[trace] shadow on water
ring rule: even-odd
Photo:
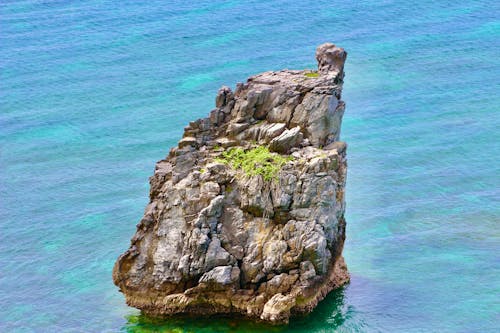
[[[311,314],[305,316],[292,319],[289,325],[272,326],[264,323],[259,323],[240,317],[221,317],[199,318],[180,316],[164,319],[150,318],[141,314],[127,316],[127,323],[122,329],[123,332],[132,333],[187,333],[210,332],[233,333],[256,332],[277,332],[281,333],[290,332],[336,332],[339,327],[343,326],[345,322],[349,317],[352,310],[344,305],[344,294],[345,288],[341,288],[330,293],[317,307]]]

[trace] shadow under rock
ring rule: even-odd
[[[289,324],[276,326],[250,320],[238,315],[224,316],[213,316],[205,318],[198,318],[190,316],[180,315],[162,319],[148,317],[142,314],[136,315],[130,315],[126,317],[127,323],[120,331],[130,333],[192,333],[216,333],[278,332],[282,333],[289,332],[310,332],[319,331],[321,332],[330,331],[334,332],[337,328],[342,326],[346,320],[350,311],[344,304],[344,293],[348,285],[331,292],[316,308],[311,314],[292,318]]]

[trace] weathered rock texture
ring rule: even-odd
[[[118,258],[113,273],[114,282],[126,296],[127,303],[142,310],[146,314],[158,316],[180,313],[200,314],[237,313],[271,322],[287,322],[290,315],[309,312],[329,291],[346,283],[349,277],[341,252],[345,238],[344,195],[346,176],[345,143],[338,141],[344,107],[341,97],[346,51],[331,44],[324,44],[317,48],[318,71],[304,70],[286,70],[263,73],[249,78],[247,82],[238,84],[234,93],[229,87],[221,87],[216,98],[216,107],[207,118],[191,122],[185,129],[183,138],[164,160],[159,161],[151,179],[150,202],[127,251]],[[216,159],[226,149],[237,146],[249,149],[258,145],[266,145],[273,151],[294,157],[279,172],[276,180],[266,181],[260,176],[249,176]]]

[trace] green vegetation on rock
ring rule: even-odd
[[[293,159],[291,156],[286,157],[269,151],[268,147],[264,146],[258,146],[248,150],[239,147],[237,148],[231,148],[224,152],[217,161],[230,165],[232,168],[241,170],[248,176],[261,175],[266,182],[277,178],[278,173],[283,166],[289,161]]]
[[[317,72],[308,72],[310,73],[305,73],[304,75],[309,78],[315,78],[319,77],[319,73]]]

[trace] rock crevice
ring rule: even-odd
[[[345,237],[345,219],[346,146],[339,138],[345,105],[341,98],[346,51],[327,42],[317,48],[318,70],[287,70],[267,72],[250,77],[246,83],[238,83],[234,92],[228,87],[222,87],[217,93],[215,107],[206,118],[193,121],[185,128],[183,137],[164,160],[159,161],[150,180],[150,201],[132,239],[130,248],[118,258],[113,271],[114,282],[125,295],[127,303],[150,315],[159,316],[181,313],[202,314],[237,313],[271,322],[287,322],[291,315],[310,312],[328,292],[346,283],[350,277],[341,254]],[[251,165],[256,170],[268,162],[271,166],[265,175],[241,167],[238,159],[262,158],[264,162]],[[277,168],[271,169],[278,156],[287,158]]]

